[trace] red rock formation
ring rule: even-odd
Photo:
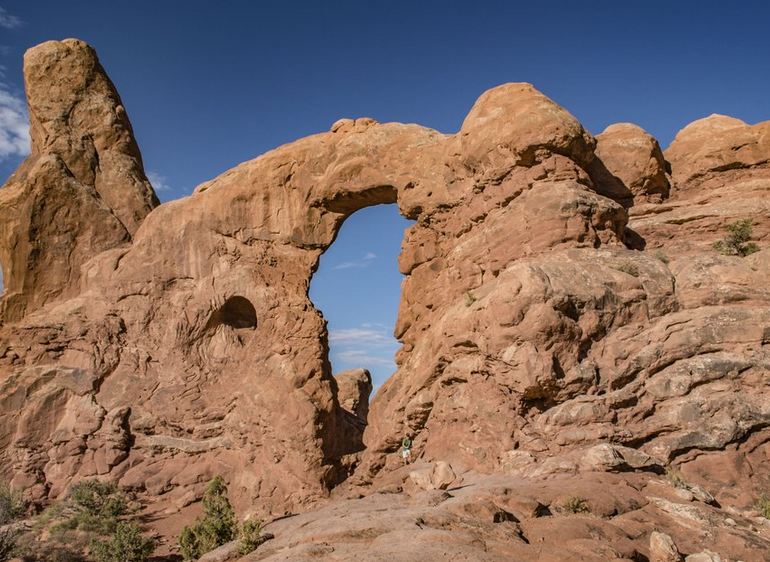
[[[628,123],[620,123],[609,126],[597,138],[596,158],[590,169],[592,176],[601,193],[629,207],[642,202],[660,202],[669,197],[670,183],[667,172],[669,166],[666,162],[657,141],[645,131],[636,125]]]
[[[27,52],[23,65],[29,108],[32,152],[0,192],[0,261],[3,265],[5,290],[0,305],[0,322],[14,321],[56,299],[73,296],[79,292],[82,266],[98,253],[130,242],[142,220],[159,203],[144,173],[141,156],[122,102],[91,47],[80,41],[71,39],[60,42],[50,41]]]
[[[96,475],[162,498],[171,512],[195,501],[213,473],[226,476],[238,510],[270,514],[307,508],[356,470],[335,493],[401,489],[407,480],[398,451],[403,435],[414,438],[413,459],[438,463],[468,482],[485,472],[541,490],[533,501],[558,506],[569,485],[595,495],[600,517],[634,513],[593,533],[582,520],[540,519],[518,530],[538,544],[567,536],[574,560],[638,559],[649,554],[649,531],[664,529],[683,552],[695,552],[694,538],[711,534],[705,523],[689,534],[663,522],[673,513],[707,518],[723,511],[688,507],[660,489],[658,473],[675,464],[691,482],[685,502],[714,500],[695,485],[706,485],[724,506],[743,511],[770,482],[766,472],[745,470],[766,463],[769,452],[770,295],[767,290],[768,165],[767,128],[718,121],[721,138],[698,125],[685,128],[668,151],[673,187],[656,141],[635,126],[610,127],[596,141],[573,116],[527,84],[506,84],[481,95],[456,135],[365,118],[339,120],[330,130],[280,147],[199,186],[192,196],[157,207],[139,223],[154,202],[123,109],[90,49],[77,41],[35,47],[24,59],[36,150],[0,193],[1,224],[0,253],[9,281],[0,336],[0,473],[32,497],[56,497],[75,479]],[[360,386],[357,412],[343,381],[335,383],[330,372],[324,320],[308,298],[309,278],[346,217],[360,208],[391,202],[416,223],[406,232],[398,265],[405,278],[396,331],[398,370],[372,400],[362,441]],[[738,218],[752,218],[762,251],[747,258],[719,256],[711,245]],[[472,518],[505,516],[459,504],[433,513],[450,528]],[[752,541],[743,532],[722,530],[713,544],[749,561]],[[43,229],[31,224],[39,208],[56,208]],[[95,239],[80,218],[104,219]],[[64,61],[40,74],[36,60]],[[535,556],[523,546],[499,555]],[[71,258],[53,263],[64,247]],[[36,201],[19,213],[17,201]]]

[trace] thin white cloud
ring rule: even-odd
[[[369,266],[377,257],[373,252],[366,252],[362,258],[358,260],[342,262],[332,267],[332,270],[340,270],[354,268],[364,268]]]
[[[153,171],[148,171],[146,175],[156,192],[170,191],[173,188],[167,183],[167,179],[164,176]]]
[[[20,18],[10,13],[6,10],[0,6],[0,26],[7,29],[11,29],[16,28],[21,26],[23,22]]]
[[[386,333],[384,329],[376,329],[361,327],[363,328],[357,328],[333,330],[329,333],[329,342],[333,344],[341,346],[352,345],[385,346],[393,347],[398,345],[395,339]]]
[[[329,335],[329,341],[333,349],[333,357],[336,362],[346,363],[346,367],[359,367],[368,368],[385,367],[395,370],[394,354],[400,344],[387,332],[387,328],[381,324],[367,324],[357,328],[332,330]]]
[[[24,100],[19,96],[13,94],[8,86],[0,81],[0,162],[10,157],[25,156],[29,154],[30,150],[29,123]]]
[[[335,358],[346,363],[360,366],[364,368],[370,368],[376,366],[381,366],[392,367],[395,371],[395,361],[391,358],[375,355],[362,350],[346,350],[335,354]]]

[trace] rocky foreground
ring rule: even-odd
[[[770,561],[770,523],[755,506],[770,485],[770,122],[751,125],[717,114],[686,126],[664,153],[652,136],[633,124],[617,124],[592,137],[573,116],[528,84],[502,85],[481,95],[456,134],[366,118],[339,120],[330,130],[273,150],[199,186],[191,197],[158,206],[121,100],[91,48],[79,40],[43,43],[25,54],[24,74],[31,122],[32,153],[0,191],[0,255],[6,286],[0,301],[0,477],[41,504],[62,496],[73,482],[96,477],[135,491],[148,501],[147,514],[169,542],[192,519],[208,479],[223,475],[239,514],[274,521],[264,527],[275,536],[242,560],[681,560]],[[396,330],[398,370],[373,398],[364,372],[350,372],[336,380],[330,371],[325,322],[308,297],[309,280],[346,217],[363,207],[392,202],[415,223],[406,231],[398,266],[405,277]],[[413,465],[405,468],[397,450],[405,434],[414,438]]]

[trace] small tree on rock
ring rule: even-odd
[[[723,240],[716,242],[713,246],[717,251],[725,255],[738,256],[744,257],[749,255],[758,251],[759,247],[754,243],[748,242],[752,236],[753,224],[752,219],[741,219],[727,226],[728,234]]]
[[[121,523],[117,524],[113,535],[108,541],[95,541],[92,546],[92,554],[96,562],[146,562],[155,549],[155,543],[153,539],[144,537],[139,526],[133,523]]]
[[[214,549],[235,539],[238,531],[237,524],[234,511],[228,499],[226,484],[221,477],[217,475],[208,485],[203,497],[203,514],[192,527],[184,527],[179,539],[180,551],[185,560],[194,560]]]

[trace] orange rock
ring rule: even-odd
[[[749,126],[722,119],[687,127],[665,154],[672,166],[672,188],[655,139],[633,126],[611,127],[596,141],[575,118],[528,84],[506,84],[481,95],[457,134],[365,118],[340,120],[329,131],[282,146],[204,183],[189,197],[157,207],[118,97],[89,47],[73,40],[36,47],[26,57],[27,88],[32,115],[33,153],[0,192],[0,254],[7,280],[0,330],[0,474],[32,497],[58,497],[74,479],[98,476],[142,491],[161,505],[159,512],[179,522],[213,474],[225,476],[238,512],[267,516],[308,510],[333,494],[384,492],[350,505],[346,523],[320,509],[349,534],[318,543],[335,530],[309,515],[303,531],[289,521],[275,527],[292,534],[291,555],[336,552],[340,560],[359,558],[364,547],[392,559],[420,520],[427,531],[409,552],[423,559],[460,551],[469,559],[561,560],[641,559],[649,553],[649,533],[661,524],[683,552],[698,552],[706,535],[724,555],[752,561],[751,549],[770,541],[713,523],[725,514],[705,498],[740,512],[770,483],[762,472],[743,469],[768,462],[770,297],[766,289],[769,159],[764,125]],[[358,209],[391,202],[416,223],[406,233],[398,266],[405,276],[396,329],[398,370],[367,406],[368,380],[363,371],[334,380],[330,371],[325,321],[307,297],[311,275],[345,219]],[[404,434],[412,437],[414,461],[446,464],[464,480],[456,503],[432,490],[424,501],[396,493],[410,477],[397,453]],[[712,247],[727,223],[751,217],[761,251],[747,258],[719,256]],[[672,464],[690,481],[685,499],[656,475]],[[568,517],[556,509],[560,501],[585,496],[591,512]],[[629,193],[613,190],[595,170],[599,162]],[[686,531],[665,521],[688,520]],[[41,73],[38,61],[50,61],[50,72]],[[522,518],[507,510],[528,505]]]

